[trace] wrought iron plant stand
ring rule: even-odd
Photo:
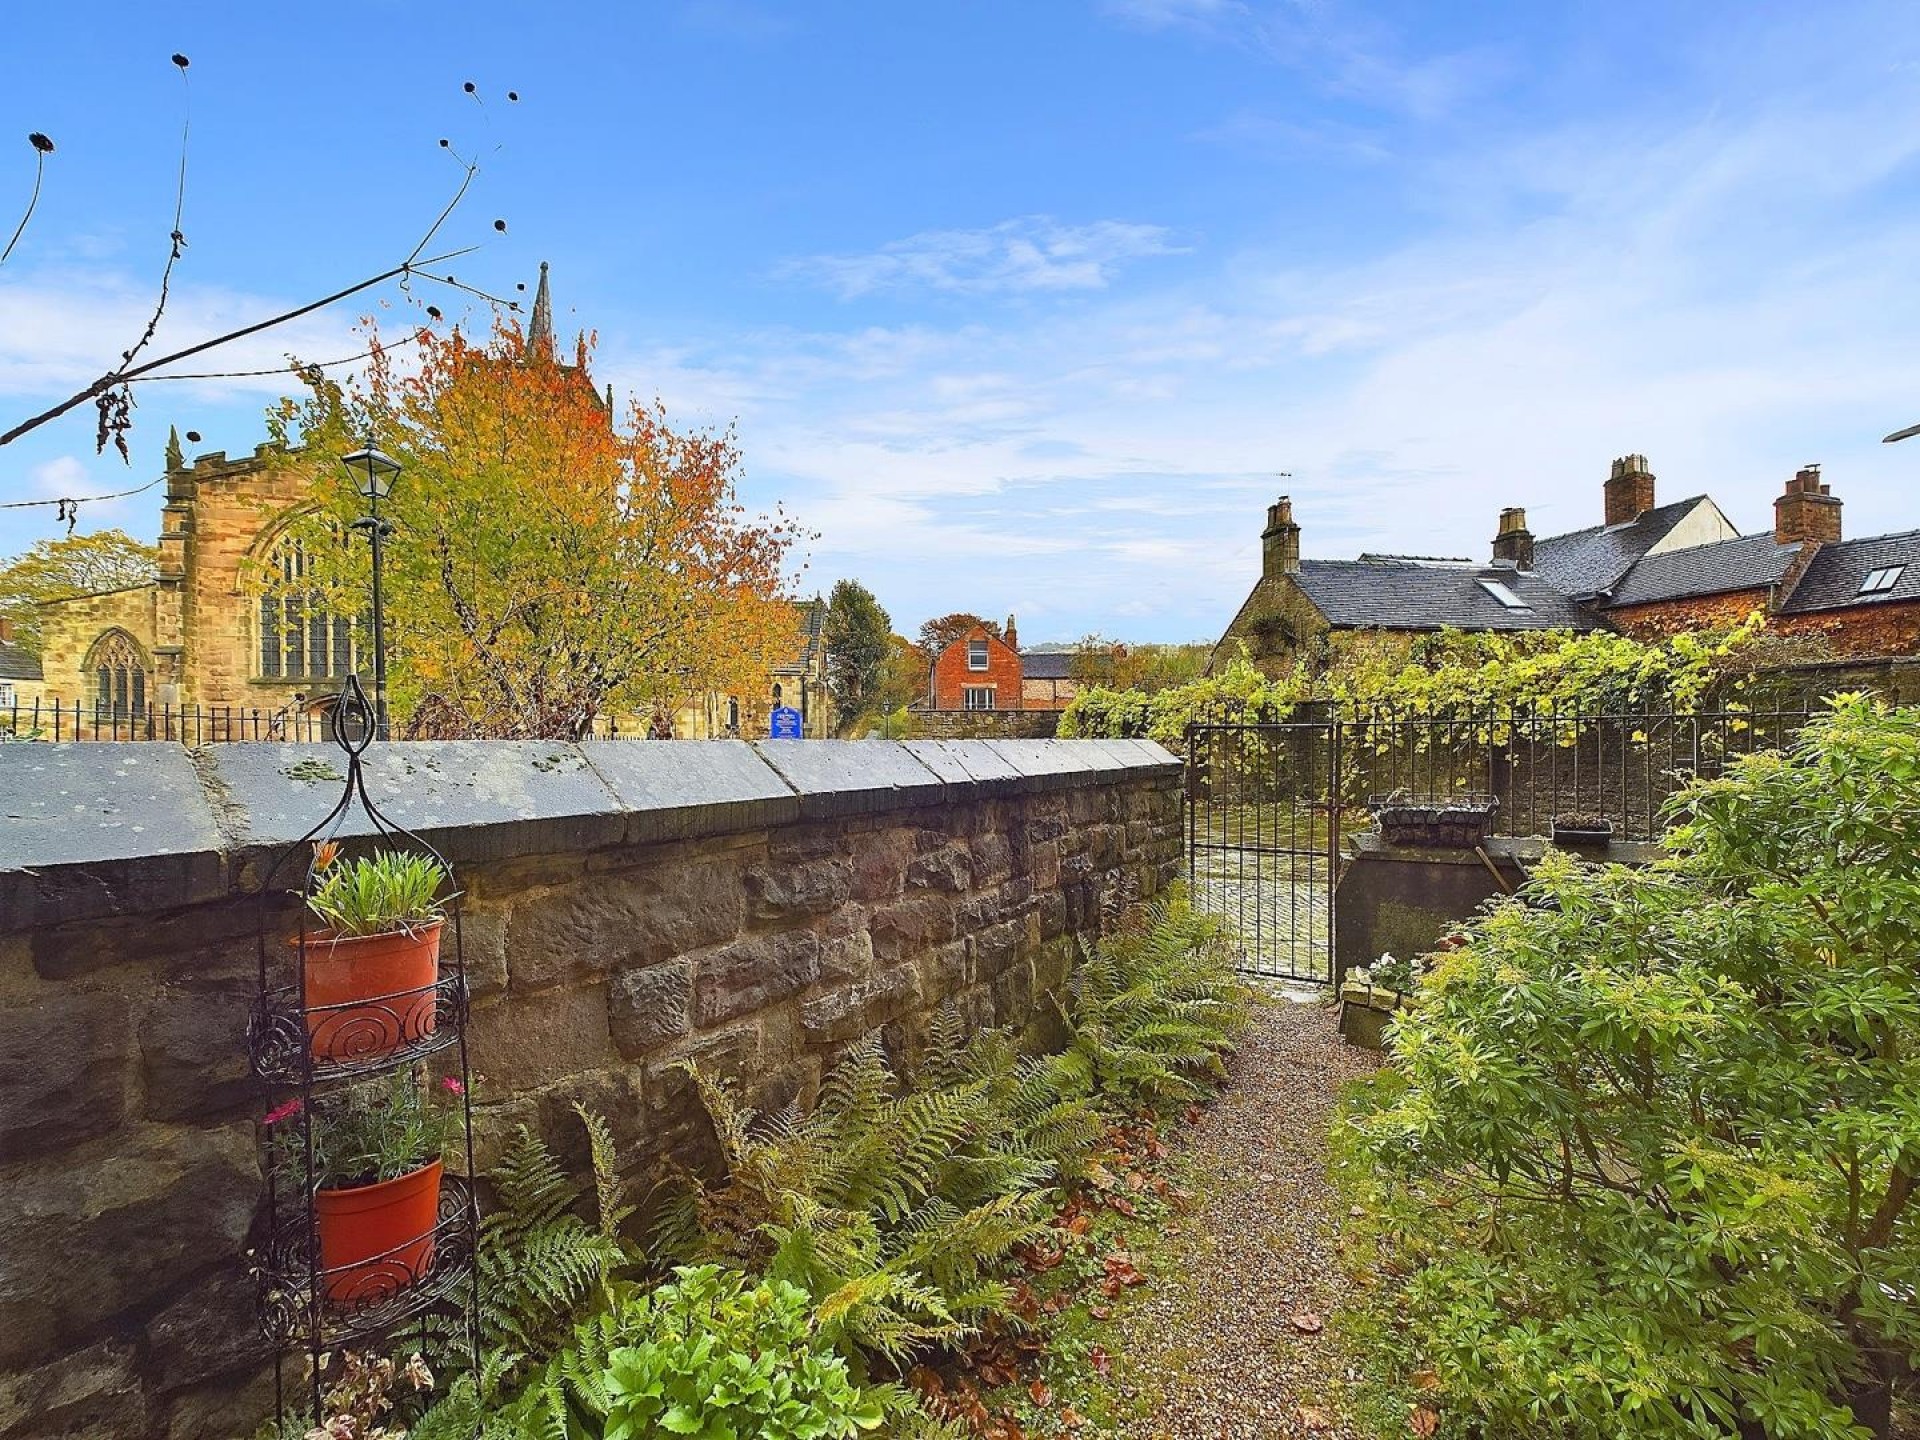
[[[280,1123],[268,1126],[265,1232],[256,1258],[260,1322],[275,1352],[276,1416],[281,1426],[302,1408],[321,1424],[325,1357],[356,1349],[402,1346],[412,1325],[421,1351],[438,1342],[439,1354],[480,1375],[475,1253],[479,1230],[467,1037],[468,987],[463,958],[457,890],[444,906],[451,947],[432,984],[339,1002],[315,1003],[307,984],[318,936],[309,907],[326,854],[377,847],[429,856],[451,881],[453,871],[436,849],[384,815],[367,788],[363,759],[377,732],[375,711],[354,675],[333,710],[330,729],[347,762],[343,793],[323,820],[273,858],[258,894],[258,990],[247,1034],[252,1071],[275,1095]],[[329,1265],[323,1255],[317,1211],[316,1126],[356,1085],[404,1074],[418,1086],[431,1068],[457,1097],[458,1141],[451,1149],[465,1158],[464,1174],[443,1173],[432,1228],[376,1253]],[[290,1356],[305,1351],[307,1382],[290,1396],[285,1374]],[[282,906],[288,893],[299,899],[298,931],[287,938]]]

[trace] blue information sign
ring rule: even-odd
[[[786,706],[777,706],[771,711],[770,728],[770,739],[802,739],[802,717],[799,710]]]

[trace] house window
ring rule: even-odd
[[[1500,581],[1483,579],[1478,582],[1481,588],[1498,601],[1501,605],[1510,610],[1527,610],[1533,608],[1511,590],[1506,584]]]
[[[995,687],[989,686],[964,686],[963,697],[964,708],[969,711],[982,710],[993,710],[995,706]]]
[[[968,640],[968,669],[974,671],[985,671],[989,668],[988,653],[988,641],[984,638]]]
[[[278,680],[343,678],[361,666],[361,645],[367,641],[364,623],[357,617],[333,613],[314,580],[316,572],[305,538],[288,533],[275,544],[267,557],[267,592],[260,598],[258,616],[258,673],[261,678]]]
[[[15,688],[13,684],[8,682],[0,682],[0,707],[11,708],[15,705]]]
[[[1902,565],[1873,569],[1863,581],[1858,592],[1861,596],[1885,594],[1890,592],[1897,586],[1906,566]]]
[[[101,637],[90,652],[87,668],[94,678],[93,703],[97,712],[123,718],[145,714],[148,675],[146,661],[135,642],[123,630],[113,630]]]

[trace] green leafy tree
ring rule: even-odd
[[[158,551],[115,529],[63,538],[41,540],[0,568],[0,619],[12,623],[16,643],[38,655],[42,642],[40,605],[48,601],[145,584],[154,578]]]
[[[976,626],[981,626],[994,638],[1005,638],[1001,624],[968,612],[956,612],[924,622],[918,634],[918,646],[930,659],[935,658],[949,646]]]
[[[1441,1406],[1487,1437],[1847,1437],[1888,1433],[1890,1379],[1920,1348],[1920,967],[1920,710],[1888,712],[1854,697],[1812,725],[1789,755],[1756,754],[1681,797],[1665,860],[1649,869],[1593,868],[1551,855],[1522,896],[1501,902],[1422,984],[1419,1007],[1395,1029],[1398,1059],[1342,1133],[1343,1173],[1380,1229],[1370,1284]]]
[[[891,624],[889,616],[866,587],[852,579],[837,582],[830,593],[825,628],[828,690],[834,700],[838,730],[845,734],[874,701],[890,651]]]

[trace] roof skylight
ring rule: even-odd
[[[1509,610],[1527,610],[1533,608],[1523,600],[1502,581],[1481,579],[1478,582],[1481,588]]]
[[[1904,564],[1896,566],[1877,568],[1871,571],[1862,582],[1858,594],[1863,596],[1890,593],[1898,583],[1905,569]]]

